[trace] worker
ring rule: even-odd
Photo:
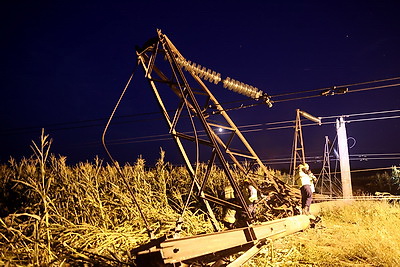
[[[307,163],[303,163],[305,164],[300,164],[298,167],[298,185],[300,186],[302,201],[301,200],[302,210],[302,214],[309,215],[310,215],[310,207],[314,190],[314,183],[316,179],[314,175],[312,173]]]
[[[226,228],[230,229],[246,225],[246,221],[248,220],[248,216],[240,211],[237,212],[236,210],[230,207],[226,207],[224,211],[223,223]],[[246,202],[250,217],[254,218],[256,211],[256,204],[258,200],[258,193],[255,187],[251,183],[249,179],[245,179],[243,183],[242,194]],[[227,201],[235,204],[239,204],[238,201],[234,195],[234,189],[230,186],[226,186],[224,189],[224,196]]]
[[[236,216],[236,210],[230,207],[225,207],[223,221],[224,226],[228,228],[228,229],[232,229],[235,228]],[[232,187],[233,186],[226,186],[224,189],[224,196],[225,200],[229,202],[234,203],[236,202],[236,199],[234,195],[234,191]]]
[[[244,190],[243,194],[251,217],[254,217],[256,212],[256,203],[258,200],[257,190],[256,189],[252,184],[249,179],[245,179],[244,182]]]

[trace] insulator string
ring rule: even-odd
[[[262,91],[257,88],[247,84],[238,81],[229,77],[227,77],[227,78],[223,80],[223,87],[233,91],[240,94],[250,97],[254,99],[258,99],[263,95],[263,91]]]
[[[189,61],[181,57],[177,57],[177,62],[187,71],[191,72],[196,75],[200,78],[215,84],[217,84],[222,81],[223,87],[235,92],[257,100],[263,99],[267,105],[271,107],[272,103],[266,93],[256,87],[252,86],[228,77],[222,80],[220,73],[212,70],[194,62]]]
[[[215,84],[218,84],[221,80],[221,74],[205,67],[190,61],[188,61],[179,57],[176,58],[178,62],[186,71],[190,71],[196,74],[200,78]]]

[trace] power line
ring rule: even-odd
[[[78,121],[74,121],[58,123],[52,123],[40,126],[32,126],[15,128],[9,129],[5,129],[0,132],[0,134],[11,134],[31,132],[32,130],[36,130],[42,128],[48,129],[49,128],[67,125],[80,124],[96,122],[106,122],[109,118],[98,118],[96,119],[91,119]],[[115,116],[116,119],[122,119],[136,117],[140,116],[157,115],[162,113],[158,111],[156,112],[147,112],[139,113],[128,115],[123,115]],[[104,123],[100,124],[95,124],[87,125],[73,126],[58,128],[55,130],[62,130],[75,129],[100,126],[104,127]],[[139,122],[149,120],[158,120],[162,119],[161,116],[160,118],[156,118],[140,120],[119,122],[113,124],[122,124],[134,122]]]
[[[349,160],[353,162],[367,162],[381,160],[389,161],[390,160],[400,160],[400,157],[380,158],[379,157],[375,158],[361,158],[363,159],[357,158],[352,158],[350,154],[350,158]],[[288,159],[288,160],[277,161],[269,159],[263,159],[262,162],[269,165],[281,165],[290,164],[292,160]],[[322,162],[322,157],[320,156],[316,156],[318,157],[306,157],[306,162],[311,163],[317,163]],[[330,159],[330,161],[340,161],[337,159]]]
[[[345,93],[339,93],[341,94],[357,92],[368,91],[372,90],[381,89],[387,88],[400,86],[400,83],[396,84],[386,85],[372,87],[356,89],[345,91]],[[277,103],[290,101],[307,99],[312,98],[314,98],[323,96],[325,95],[319,94],[317,95],[306,96],[300,97],[290,98],[277,100],[273,100],[273,103]],[[334,95],[334,93],[333,93],[329,95]],[[301,93],[303,92],[299,92],[299,94]]]
[[[272,99],[275,98],[285,96],[303,94],[315,92],[323,92],[327,90],[333,90],[331,93],[326,95],[334,95],[334,90],[338,88],[343,88],[354,87],[356,86],[377,83],[387,82],[389,81],[400,80],[400,77],[392,77],[394,78],[389,78],[385,79],[369,81],[344,85],[328,87],[321,88],[317,89],[298,91],[293,92],[274,95],[270,96]],[[399,86],[399,82],[398,84],[394,84],[384,85],[372,87],[362,88],[350,90],[345,90],[342,94],[349,92],[358,92],[371,90],[380,89]],[[316,97],[321,96],[325,96],[321,94],[317,94],[319,95],[314,95],[302,97],[284,99],[278,100],[274,100],[274,103],[282,102],[287,101],[303,99]]]
[[[105,121],[109,118],[99,118],[97,119],[92,119],[80,121],[46,124],[48,125],[37,126],[23,127],[3,130],[0,134],[9,134],[26,133],[31,132],[38,129],[44,128],[46,129],[60,126],[77,124],[81,124]],[[394,77],[385,79],[369,81],[338,86],[338,88],[354,86],[398,80],[400,80],[400,77]],[[275,95],[271,96],[271,98],[291,95],[302,94],[312,92],[322,91],[327,90],[333,87],[325,87],[317,89],[300,91]],[[359,92],[400,86],[400,82],[396,84],[392,84],[372,87],[354,89],[347,92]],[[134,117],[141,116],[154,115],[158,115],[162,113],[159,111],[152,112],[139,113],[128,115],[122,115],[114,117],[117,119],[121,119]],[[93,124],[91,125],[87,125],[69,126],[58,128],[52,130],[64,130],[85,128],[92,127],[105,126],[102,124]],[[320,94],[314,95],[286,99],[274,100],[275,103],[312,98],[323,96]],[[235,101],[222,103],[222,105],[239,102],[245,100]],[[253,106],[259,105],[261,103],[235,108],[236,109]],[[120,124],[134,122],[138,121],[130,121],[125,122],[113,123],[115,124]],[[151,119],[145,119],[140,121],[153,120],[161,120],[161,118]],[[175,110],[168,110],[168,112],[172,112]],[[250,99],[246,99],[246,101]]]
[[[301,100],[306,99],[319,97],[332,96],[336,94],[343,94],[351,92],[358,92],[374,90],[400,86],[400,83],[376,86],[373,87],[361,88],[349,90],[348,87],[356,87],[362,85],[381,83],[391,81],[400,80],[400,77],[389,78],[385,79],[369,81],[343,85],[338,86],[326,87],[317,89],[298,91],[286,93],[278,94],[270,96],[272,103],[277,103],[297,100]],[[277,98],[285,96],[305,94],[314,92],[320,92],[319,94],[306,96],[274,100],[274,98]],[[263,104],[261,102],[256,104],[252,104],[244,106],[244,105],[235,108],[223,109],[227,111],[238,109],[251,107]],[[235,103],[240,101],[233,101],[229,102],[220,103],[223,105]]]
[[[352,154],[352,156],[400,156],[400,153],[364,153],[362,154]]]
[[[321,119],[335,118],[343,116],[344,117],[362,116],[373,115],[380,114],[393,113],[400,112],[400,110],[398,109],[396,110],[392,110],[380,111],[370,112],[360,113],[356,113],[344,115],[339,115],[329,116],[321,117]]]
[[[62,123],[48,124],[44,126],[37,126],[18,128],[10,129],[6,129],[0,132],[0,135],[5,135],[22,134],[35,132],[39,129],[43,128],[47,130],[57,131],[60,130],[68,130],[81,129],[95,127],[104,127],[104,123],[100,123],[84,125],[78,125],[80,124],[90,122],[104,121],[107,119],[94,119],[92,120],[81,121]],[[121,121],[113,122],[112,125],[118,125],[134,123],[141,122],[146,122],[164,120],[160,117],[158,118],[150,118],[137,120],[133,120]],[[116,116],[117,119],[133,117],[146,115],[151,114],[162,114],[159,112],[154,113],[145,113],[137,114],[122,116]],[[68,125],[71,124],[77,124],[76,126],[72,126],[58,127],[56,126]]]
[[[387,88],[391,87],[395,87],[400,86],[400,83],[396,83],[398,84],[394,84],[388,85],[378,86],[366,88],[356,89],[349,91],[349,93],[358,92],[374,90],[379,89]]]
[[[391,119],[400,118],[400,116],[387,116],[387,117],[371,118],[362,119],[352,120],[346,121],[349,123],[356,122],[371,121],[378,120]]]
[[[169,137],[169,134],[162,134],[158,135],[154,135],[138,137],[119,139],[109,141],[113,144],[137,143],[142,141],[130,141],[137,139],[146,139],[150,137]],[[265,130],[276,130],[293,128],[293,125],[286,125],[288,126],[283,126],[263,128],[259,128],[246,130],[242,130],[243,133],[257,132]],[[293,123],[294,121],[295,120],[283,121],[264,123],[255,124],[239,126],[238,128],[249,128],[258,126]],[[51,129],[52,130],[66,130],[79,129],[104,126],[103,124],[93,124],[91,125],[86,125],[74,126]],[[368,121],[400,118],[400,116],[386,116],[388,117],[369,118],[365,119],[349,120],[346,122],[359,122]],[[366,115],[373,114],[378,114],[394,112],[399,112],[400,110],[394,110],[390,111],[373,112],[355,114],[341,115],[346,117]],[[154,118],[152,119],[147,119],[130,121],[118,122],[113,123],[113,125],[118,125],[139,122],[155,120],[162,120],[162,118]],[[125,117],[131,117],[143,115],[154,114],[160,113],[158,112],[153,112],[147,113],[122,116]],[[144,142],[160,141],[170,140],[172,138],[158,138],[160,139],[146,140]],[[323,119],[341,117],[339,115],[335,116],[320,117]],[[335,124],[335,121],[329,122],[322,122],[321,125]],[[81,121],[83,122],[90,122],[102,120],[103,119],[97,119],[93,120]],[[303,124],[302,127],[314,126],[316,124]],[[15,134],[19,132],[10,132],[12,131],[0,134]],[[19,128],[19,130],[26,129],[36,129],[33,127],[29,127],[25,128]],[[54,126],[59,125],[63,125],[63,123],[59,123],[55,124],[50,124]],[[117,141],[122,141],[125,140],[128,142],[114,142]],[[185,132],[188,133],[194,133],[192,132]],[[75,123],[81,123],[80,121]],[[26,133],[31,131],[25,131]],[[37,129],[40,127],[35,128]]]
[[[109,140],[109,144],[117,145],[118,144],[136,143],[141,142],[146,142],[161,141],[172,140],[172,137],[170,137],[170,134],[161,134],[159,135],[146,136],[138,137]],[[263,128],[263,126],[271,125],[288,123],[293,121],[286,120],[286,121],[266,123],[250,124],[248,125],[238,126],[239,129],[244,129],[254,127],[259,127],[254,129],[241,130],[242,134],[243,133],[257,132],[267,130],[276,130],[294,128],[294,126],[290,125],[275,127],[271,127]],[[400,118],[400,115],[396,116],[377,117],[361,119],[346,121],[349,122],[358,122],[379,120],[388,119],[393,119]],[[400,110],[392,110],[388,111],[384,111],[364,113],[364,115],[389,113],[396,112],[400,112]],[[335,124],[335,121],[329,121],[327,122],[322,122],[321,125]],[[312,126],[316,126],[315,124],[311,123],[302,125],[304,127]],[[347,115],[342,115],[345,117],[350,117],[356,114],[349,114]],[[194,134],[190,131],[187,131],[186,134]],[[324,117],[325,118],[334,118],[334,116]],[[207,135],[203,134],[198,137],[204,137]],[[221,135],[227,134],[229,133],[218,133]],[[361,116],[362,113],[358,113],[357,116]],[[202,129],[199,133],[204,132]],[[340,117],[339,115],[335,118]],[[166,138],[159,138],[164,137]]]

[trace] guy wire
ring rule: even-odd
[[[102,136],[102,142],[107,154],[113,163],[126,186],[131,195],[132,199],[140,214],[147,230],[147,232],[149,236],[149,238],[153,238],[153,231],[149,225],[147,220],[135,196],[136,192],[134,192],[134,188],[130,187],[128,182],[123,174],[120,166],[117,161],[115,161],[108,149],[106,145],[105,138],[106,133],[116,111],[129,86],[134,75],[139,65],[139,60],[138,60],[134,69],[117,102],[114,108],[104,129]]]

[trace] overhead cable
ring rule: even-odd
[[[239,129],[244,129],[240,131],[243,133],[257,132],[267,130],[274,130],[287,129],[294,128],[294,125],[288,125],[273,127],[262,127],[265,126],[279,124],[284,124],[293,123],[292,120],[285,121],[253,124],[238,126]],[[171,138],[167,138],[171,135],[167,134],[162,134],[158,135],[154,135],[138,137],[120,139],[110,140],[109,143],[115,145],[119,144],[134,143],[142,142],[165,141],[173,139]],[[349,123],[352,122],[358,122],[379,120],[388,119],[395,119],[400,118],[400,114],[395,116],[390,116],[369,118],[345,121]],[[325,121],[321,122],[321,126],[322,125],[336,124],[336,121]],[[302,125],[302,127],[315,126],[315,123],[307,123]],[[375,114],[381,114],[385,113],[396,112],[395,111],[381,111]],[[330,116],[328,117],[322,117],[322,119],[327,118],[337,118],[341,116]],[[228,134],[230,133],[221,132],[223,133],[217,133],[220,135]],[[203,137],[207,135],[204,134],[200,134],[199,137]],[[186,134],[194,134],[190,131],[187,131]],[[354,114],[342,115],[345,116],[351,116]],[[372,112],[368,113],[365,113],[366,115],[374,113]],[[254,129],[248,129],[248,128],[257,127]],[[197,132],[200,133],[204,132],[204,130]],[[360,116],[361,112],[357,115]]]
[[[320,92],[326,90],[331,89],[334,87],[338,88],[342,88],[356,86],[369,84],[374,83],[378,83],[385,82],[389,81],[400,80],[400,77],[392,77],[394,78],[389,78],[377,80],[368,81],[364,82],[355,83],[343,85],[330,87],[325,87],[317,89],[306,90],[300,91],[295,91],[287,93],[272,95],[269,97],[273,98],[291,95],[308,93],[315,92]]]
[[[91,122],[102,121],[106,120],[106,118],[98,118],[100,119],[95,119],[80,121],[48,124],[44,126],[38,126],[26,127],[10,129],[3,130],[0,134],[9,134],[30,132],[35,129],[53,127],[72,124],[78,124]],[[393,77],[395,78],[390,78],[357,83],[350,84],[339,86],[342,87],[346,87],[362,85],[374,83],[385,82],[389,81],[400,80],[400,77]],[[269,96],[271,99],[276,97],[314,92],[326,90],[332,87],[326,87],[324,88],[310,90],[300,91]],[[355,89],[347,92],[358,92],[386,88],[400,86],[400,83],[397,84],[374,87]],[[318,95],[305,96],[286,99],[275,100],[272,102],[276,103],[297,100],[320,97],[322,95],[318,94]],[[162,113],[158,111],[156,112],[151,112],[134,114],[130,115],[117,116],[114,118],[125,118],[130,117],[148,115],[158,114]],[[57,128],[57,130],[62,130],[82,128],[97,126],[100,126],[100,124],[96,124],[92,125],[68,126],[61,128]],[[251,105],[243,106],[243,105],[236,108],[232,108],[229,110],[242,108],[247,107],[251,107],[259,104],[253,104]],[[238,101],[234,101],[222,103],[222,105],[232,103],[243,102],[243,99]],[[324,119],[331,117],[320,117]],[[396,110],[390,112],[398,112]],[[336,116],[330,116],[333,117],[338,117]]]
[[[122,179],[125,185],[130,193],[132,200],[134,204],[138,210],[141,217],[145,225],[149,238],[154,238],[154,232],[151,228],[136,198],[136,192],[135,188],[130,185],[121,169],[121,167],[118,163],[112,156],[107,147],[105,140],[106,133],[115,113],[119,106],[131,82],[137,68],[139,64],[136,64],[135,68],[127,82],[114,108],[104,129],[102,136],[102,142],[104,149],[116,168],[118,173]]]

